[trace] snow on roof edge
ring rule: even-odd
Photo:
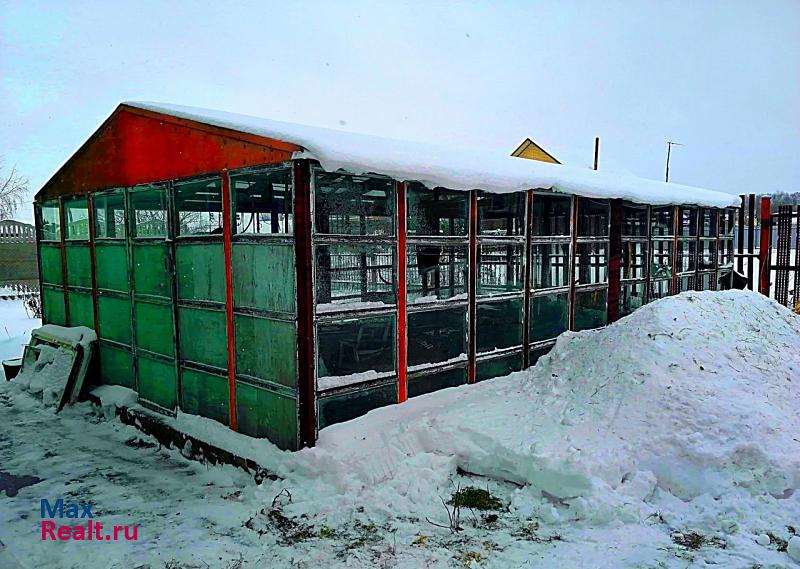
[[[215,110],[161,103],[128,101],[123,105],[191,120],[210,125],[297,144],[305,150],[295,153],[295,158],[315,159],[328,171],[344,170],[353,174],[383,174],[400,181],[417,181],[430,188],[441,187],[463,191],[478,189],[494,193],[508,193],[532,189],[550,189],[557,192],[595,198],[617,198],[654,205],[692,204],[713,207],[730,207],[738,205],[738,198],[732,194],[695,187],[536,161],[522,159],[475,149],[457,149],[422,143],[403,141],[279,121]]]

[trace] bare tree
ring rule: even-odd
[[[27,196],[29,188],[29,182],[27,178],[19,174],[15,166],[12,166],[9,172],[5,172],[3,161],[0,158],[0,219],[4,219],[13,215]]]

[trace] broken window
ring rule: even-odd
[[[342,310],[358,308],[368,303],[391,304],[396,303],[396,288],[394,266],[394,249],[387,245],[359,244],[316,245],[316,273],[317,311],[324,311],[328,308]]]
[[[89,226],[88,203],[86,199],[71,199],[69,200],[64,200],[65,234],[66,240],[89,240]]]
[[[538,194],[534,196],[533,204],[532,235],[537,236],[566,236],[570,235],[571,218],[571,205],[572,199],[568,196],[553,196]]]
[[[576,268],[577,276],[576,283],[580,285],[598,284],[607,282],[608,247],[606,242],[590,242],[588,243],[578,243],[576,250]]]
[[[477,295],[488,295],[522,290],[524,286],[522,263],[523,250],[521,245],[507,244],[509,245],[479,244],[478,285]]]
[[[293,233],[292,172],[289,168],[271,170],[253,171],[231,174],[230,183],[234,198],[234,203],[237,234],[257,235],[272,234],[282,234],[287,235]]]
[[[526,194],[519,192],[511,194],[497,194],[481,193],[478,197],[478,212],[479,234],[487,236],[522,236],[525,232],[525,210]]]
[[[533,244],[531,252],[531,263],[532,267],[531,282],[534,290],[569,286],[569,244],[563,243],[556,243],[552,244]]]
[[[407,284],[408,298],[410,302],[420,302],[424,299],[436,299],[443,300],[461,296],[466,294],[468,246],[456,245],[415,244],[408,246],[407,263]]]
[[[478,353],[490,352],[494,350],[520,346],[522,342],[522,310],[523,302],[521,298],[506,301],[478,303],[476,309],[477,324],[476,329],[476,341]]]
[[[317,332],[318,352],[318,378],[361,375],[361,380],[366,381],[380,377],[378,374],[390,374],[395,372],[395,319],[393,315],[383,316],[318,324]]]
[[[386,178],[360,176],[316,170],[314,181],[314,199],[315,233],[320,234],[351,235],[394,235],[394,182]]]
[[[442,310],[415,312],[408,314],[408,364],[410,368],[422,368],[435,364],[457,359],[466,358],[466,308],[461,307]]]
[[[59,212],[59,206],[57,201],[49,201],[37,206],[40,223],[39,222],[40,239],[43,241],[60,241],[61,237],[61,228]]]
[[[179,182],[175,182],[175,191],[176,209],[178,213],[178,235],[183,236],[223,234],[222,196],[221,179],[216,178]]]
[[[568,329],[569,321],[569,293],[560,293],[551,295],[533,296],[530,300],[530,342],[535,342],[552,339]]]
[[[408,220],[407,229],[409,235],[442,236],[466,236],[468,227],[469,196],[467,192],[449,190],[442,188],[428,189],[421,184],[413,182],[408,184]]]
[[[131,213],[131,228],[133,237],[166,237],[168,229],[167,216],[166,187],[162,185],[145,185],[134,188],[129,194]]]
[[[105,192],[93,195],[95,233],[95,237],[99,239],[124,239],[126,235],[125,222],[125,194],[120,190],[112,192]]]

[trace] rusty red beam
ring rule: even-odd
[[[576,266],[575,259],[577,252],[578,209],[579,205],[579,201],[577,196],[572,196],[571,203],[571,238],[570,257],[569,261],[570,265],[569,306],[568,326],[569,330],[575,330],[576,298]]]
[[[772,221],[771,214],[771,201],[770,197],[762,197],[761,202],[760,219],[761,223],[759,257],[759,292],[769,297],[770,287],[770,261]]]
[[[610,206],[609,248],[610,250],[609,261],[607,315],[607,321],[609,324],[619,319],[619,309],[621,290],[621,282],[622,233],[623,211],[623,203],[621,199],[611,199]]]
[[[478,222],[477,190],[471,190],[469,194],[469,253],[468,296],[468,356],[467,381],[471,384],[476,382],[476,307],[478,268],[478,246],[477,242]]]
[[[397,348],[398,382],[398,402],[401,403],[407,400],[407,275],[406,243],[407,239],[406,194],[406,184],[398,181],[396,194],[397,198]]]
[[[673,210],[674,215],[673,230],[674,235],[673,242],[673,264],[671,290],[669,294],[674,295],[678,293],[678,269],[679,265],[678,256],[678,249],[679,235],[681,227],[680,213],[680,207],[675,206]]]
[[[234,307],[232,272],[232,227],[230,180],[228,170],[222,170],[222,204],[223,226],[223,240],[225,271],[226,301],[226,317],[228,360],[229,415],[230,419],[230,429],[237,430],[236,384],[235,380],[236,374],[236,365],[234,317],[233,311]]]
[[[524,295],[523,318],[523,369],[529,367],[530,363],[530,309],[532,261],[532,238],[533,216],[533,205],[534,195],[533,190],[528,190],[526,194],[526,216],[525,221],[526,227],[525,231],[526,241],[525,247],[524,276]]]

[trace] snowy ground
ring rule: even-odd
[[[0,386],[0,489],[0,567],[221,567],[491,567],[570,568],[799,567],[784,550],[800,520],[800,318],[758,295],[740,292],[689,293],[655,302],[605,330],[562,335],[552,353],[531,370],[477,385],[440,391],[323,431],[317,448],[292,454],[227,432],[202,419],[181,415],[176,422],[211,442],[224,440],[281,477],[258,484],[233,467],[209,467],[163,447],[86,403],[56,415],[12,382]],[[104,524],[139,524],[139,541],[41,542],[40,498],[94,503],[95,519]],[[449,530],[454,490],[471,486],[486,491],[499,501],[492,510],[461,508],[458,532]]]

